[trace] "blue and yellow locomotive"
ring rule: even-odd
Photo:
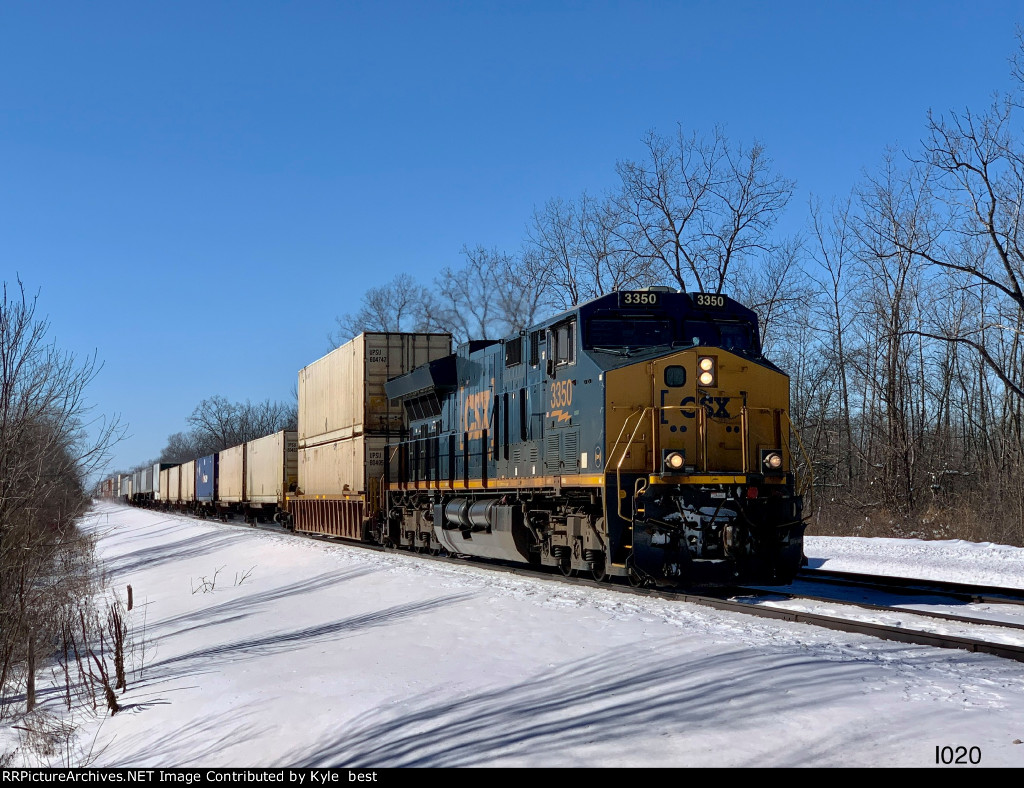
[[[604,295],[508,339],[466,342],[455,353],[388,382],[387,395],[404,406],[409,433],[388,446],[383,483],[385,504],[373,535],[385,544],[556,567],[564,573],[588,573],[599,579],[622,575],[635,584],[690,585],[790,582],[803,557],[802,498],[796,487],[790,448],[789,377],[762,356],[756,314],[726,296],[652,288]]]

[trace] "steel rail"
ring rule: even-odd
[[[1024,622],[1008,622],[991,619],[973,617],[957,614],[875,604],[861,601],[819,596],[791,590],[779,590],[773,587],[751,586],[738,589],[751,594],[772,595],[792,600],[803,600],[855,607],[880,612],[899,613],[975,625],[982,625],[1024,630]]]
[[[1012,604],[1024,605],[1024,589],[979,585],[933,580],[918,579],[814,569],[804,569],[797,573],[796,579],[812,582],[852,587],[862,587],[871,590],[884,590],[894,594],[919,595],[930,593],[949,597],[958,601],[985,603]]]

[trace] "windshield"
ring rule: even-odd
[[[686,344],[721,347],[729,350],[756,351],[756,344],[749,325],[744,323],[716,323],[701,321],[684,321],[684,336]]]
[[[590,346],[612,347],[629,347],[633,348],[671,344],[673,340],[672,326],[670,320],[644,317],[603,317],[593,319],[589,322],[588,333],[588,342]]]

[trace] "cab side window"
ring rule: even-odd
[[[549,358],[553,359],[558,366],[575,364],[576,334],[576,322],[573,320],[552,328],[549,334]]]

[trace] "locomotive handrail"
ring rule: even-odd
[[[623,448],[622,452],[616,465],[616,492],[618,500],[617,509],[620,518],[632,521],[632,514],[627,518],[622,511],[622,503],[625,497],[622,493],[621,474],[621,466],[646,413],[655,410],[650,406],[646,406],[634,412],[626,417],[610,453],[613,454],[618,447],[623,434],[632,418],[637,416],[637,422],[629,439]]]

